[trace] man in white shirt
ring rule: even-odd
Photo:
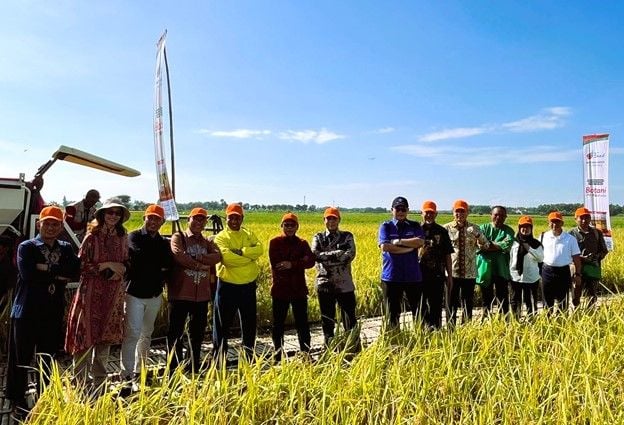
[[[541,275],[542,279],[543,299],[546,307],[552,310],[555,306],[557,300],[562,311],[568,308],[568,294],[571,283],[571,273],[569,265],[573,262],[575,267],[574,280],[574,286],[581,285],[581,276],[580,272],[581,268],[580,250],[577,242],[575,238],[567,232],[563,232],[563,218],[560,212],[555,211],[548,214],[548,222],[551,230],[544,233],[541,238],[544,249],[544,260]]]

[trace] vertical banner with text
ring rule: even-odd
[[[610,219],[609,204],[609,189],[608,174],[609,152],[609,134],[595,134],[583,136],[584,189],[584,199],[585,207],[591,211],[592,221],[595,227],[603,233],[607,247],[609,251],[613,250],[613,243]]]
[[[167,172],[166,162],[164,157],[163,140],[163,131],[164,127],[163,116],[162,92],[163,70],[165,67],[165,46],[166,30],[158,41],[157,50],[157,56],[155,76],[154,101],[154,140],[157,180],[158,181],[159,201],[165,212],[166,220],[175,221],[179,220],[179,216]]]

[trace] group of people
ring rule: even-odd
[[[63,336],[65,351],[73,356],[74,380],[98,388],[105,382],[111,345],[121,344],[121,377],[132,383],[145,363],[157,315],[161,308],[163,288],[167,288],[169,328],[167,338],[172,370],[183,364],[192,374],[202,368],[201,350],[212,300],[212,359],[222,362],[227,352],[231,326],[238,313],[244,355],[252,358],[256,339],[257,278],[260,272],[258,260],[264,253],[263,245],[249,228],[243,226],[244,214],[241,204],[229,204],[225,212],[227,226],[215,236],[202,235],[209,216],[204,208],[195,208],[189,213],[187,230],[174,232],[169,241],[159,233],[166,216],[160,205],[149,205],[144,212],[142,227],[129,233],[123,225],[130,217],[129,209],[114,199],[94,208],[100,193],[92,193],[89,201],[69,212],[74,223],[88,222],[78,255],[60,237],[68,213],[55,206],[44,207],[39,214],[39,235],[20,244],[17,253],[18,281],[11,316],[7,395],[19,408],[28,409],[24,397],[27,381],[27,369],[37,351],[46,378]],[[521,216],[517,232],[505,224],[507,213],[503,205],[492,208],[491,222],[480,226],[468,222],[469,205],[461,199],[453,204],[453,221],[442,226],[436,223],[437,205],[431,200],[422,204],[422,224],[408,219],[409,205],[405,197],[396,197],[391,204],[392,219],[380,224],[378,239],[383,265],[381,275],[384,310],[389,328],[398,327],[405,295],[413,316],[433,328],[441,328],[443,306],[447,306],[447,321],[452,325],[461,306],[464,320],[471,320],[475,286],[480,285],[486,315],[497,305],[499,312],[520,314],[523,299],[530,314],[536,311],[537,288],[541,279],[545,306],[566,308],[572,277],[569,264],[575,265],[573,303],[578,305],[583,287],[588,291],[591,303],[595,302],[601,262],[608,252],[601,232],[590,226],[590,211],[580,207],[576,212],[577,227],[569,233],[562,231],[563,217],[557,211],[548,215],[550,230],[535,238],[531,216]],[[272,335],[276,362],[283,356],[285,318],[292,307],[301,352],[309,352],[311,343],[305,270],[316,266],[315,286],[319,302],[325,345],[331,347],[336,328],[336,306],[340,308],[341,322],[354,347],[359,349],[355,289],[351,266],[357,252],[353,234],[340,229],[341,214],[338,208],[328,207],[323,214],[325,229],[313,236],[311,245],[297,235],[300,220],[290,211],[280,221],[281,234],[269,241],[273,322]],[[66,327],[64,323],[64,289],[67,282],[79,279],[79,287],[72,299]],[[186,322],[188,321],[188,348],[184,351]]]
[[[206,209],[196,207],[189,212],[187,230],[174,232],[169,241],[159,233],[166,216],[161,205],[149,205],[143,213],[143,227],[128,233],[124,225],[130,216],[129,210],[114,198],[95,208],[95,202],[70,210],[70,219],[77,223],[85,221],[76,217],[93,217],[83,234],[82,244],[78,253],[61,237],[67,213],[55,206],[44,207],[39,214],[37,237],[20,243],[17,252],[17,283],[11,314],[7,393],[17,410],[27,412],[28,406],[25,398],[28,370],[36,353],[45,386],[50,372],[51,363],[63,340],[65,352],[73,356],[73,378],[86,388],[104,388],[111,345],[121,345],[121,378],[132,383],[145,363],[155,322],[161,308],[163,288],[167,288],[169,329],[167,335],[171,371],[182,365],[193,374],[203,366],[200,352],[209,315],[209,302],[213,302],[213,359],[221,361],[226,357],[230,329],[237,312],[240,318],[243,352],[249,359],[253,356],[256,337],[256,283],[260,270],[257,260],[264,252],[263,245],[251,230],[243,226],[244,212],[240,204],[229,204],[225,210],[227,226],[215,236],[203,236],[208,216]],[[326,342],[330,343],[334,335],[336,306],[340,306],[345,330],[356,328],[355,299],[351,263],[355,256],[353,234],[339,230],[340,211],[329,207],[324,214],[326,230],[315,235],[312,246],[297,236],[298,218],[293,212],[285,214],[281,222],[283,234],[270,241],[269,251],[273,280],[271,291],[273,303],[275,359],[279,361],[283,349],[284,323],[288,310],[292,304],[302,352],[310,351],[310,337],[305,270],[316,265],[318,269],[317,283]],[[65,285],[77,279],[80,283],[72,299],[65,327]],[[184,329],[188,329],[188,348],[184,350],[186,339]]]
[[[575,213],[576,227],[569,232],[563,232],[564,219],[560,212],[554,211],[548,215],[549,230],[536,238],[533,233],[533,217],[524,215],[519,218],[516,231],[506,224],[507,210],[501,205],[491,208],[491,222],[478,226],[468,221],[469,207],[465,200],[456,200],[453,205],[453,221],[442,226],[436,223],[437,207],[433,201],[425,201],[422,206],[422,224],[408,219],[409,204],[405,197],[396,197],[392,203],[392,219],[380,224],[378,243],[383,255],[382,282],[383,296],[388,326],[398,327],[404,295],[407,299],[412,315],[430,327],[440,328],[442,313],[445,304],[448,324],[456,324],[458,309],[462,308],[463,321],[472,320],[475,287],[480,286],[485,318],[492,313],[494,306],[502,314],[512,313],[520,318],[523,302],[529,315],[537,311],[538,290],[541,286],[544,306],[551,310],[568,308],[569,288],[573,288],[572,303],[578,306],[583,291],[587,292],[590,306],[597,301],[597,288],[601,275],[601,261],[609,253],[602,232],[591,226],[591,211],[584,207],[578,208]]]

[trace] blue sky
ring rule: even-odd
[[[231,202],[337,205],[346,207],[389,206],[392,198],[403,194],[417,210],[424,199],[433,199],[444,209],[459,197],[473,204],[535,205],[558,202],[582,202],[582,135],[603,132],[611,134],[610,202],[624,204],[623,138],[624,70],[623,41],[624,2],[537,2],[501,1],[458,2],[286,1],[29,1],[5,0],[0,25],[0,176],[32,175],[61,143],[140,169],[143,176],[129,180],[69,164],[56,164],[47,174],[43,194],[47,200],[78,199],[93,186],[105,197],[122,194],[150,202],[157,198],[152,133],[153,83],[157,40],[164,29],[168,29],[167,50],[172,82],[176,157],[176,192],[179,201],[224,199]]]

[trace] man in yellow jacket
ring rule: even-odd
[[[214,240],[222,254],[222,261],[217,266],[218,285],[214,304],[213,337],[213,354],[215,358],[226,355],[229,329],[237,311],[240,313],[242,342],[247,358],[251,358],[253,354],[256,336],[256,282],[259,272],[257,260],[263,253],[263,247],[254,234],[242,225],[244,217],[243,210],[240,204],[233,203],[226,207],[226,228],[217,235]]]

